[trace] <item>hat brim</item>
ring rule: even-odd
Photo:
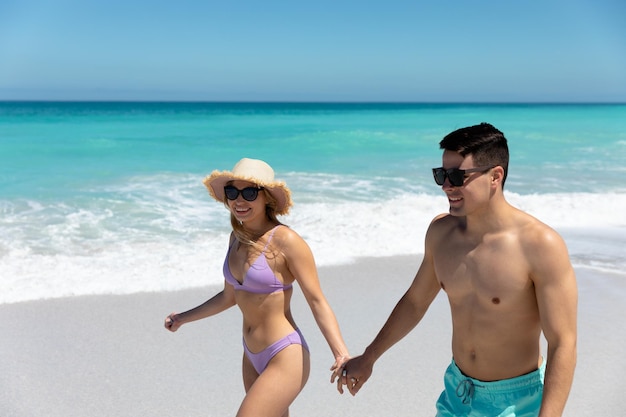
[[[279,181],[275,181],[268,183],[260,181],[256,178],[236,175],[229,171],[220,171],[216,170],[203,179],[203,183],[207,188],[211,196],[218,201],[223,202],[225,198],[224,191],[224,186],[231,181],[238,180],[250,182],[266,189],[277,201],[276,215],[284,215],[288,213],[290,208],[293,204],[291,197],[291,192],[284,182]]]

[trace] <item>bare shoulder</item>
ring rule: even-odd
[[[564,241],[558,232],[556,232],[553,228],[534,217],[526,213],[520,211],[518,215],[519,234],[520,242],[523,248],[528,251],[541,253],[552,248],[565,247]]]
[[[453,216],[448,213],[442,213],[438,215],[434,217],[434,218],[431,222],[431,224],[434,224],[448,221],[453,220]]]
[[[426,239],[429,240],[431,239],[445,236],[459,227],[461,222],[458,217],[453,216],[447,213],[443,213],[436,216],[431,222],[427,230],[426,235]]]
[[[565,275],[573,275],[567,247],[563,238],[551,227],[537,219],[525,213],[521,218],[518,236],[520,244],[529,265],[531,277],[536,284],[538,280],[545,281],[558,280]]]
[[[302,289],[309,294],[312,289],[311,285],[317,277],[315,260],[312,251],[307,243],[297,232],[290,228],[283,225],[276,229],[272,243],[282,259],[281,263],[284,267],[283,271],[283,281],[290,282],[297,279]]]
[[[304,239],[295,231],[289,227],[284,225],[280,225],[276,230],[272,241],[273,245],[279,249],[282,252],[286,254],[293,250],[298,250],[304,247],[308,247],[308,246]]]
[[[275,230],[273,239],[279,242],[293,243],[294,240],[303,240],[301,236],[298,233],[288,226],[280,224]]]

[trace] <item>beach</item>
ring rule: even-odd
[[[221,289],[216,286],[168,292],[139,293],[128,295],[95,295],[0,304],[0,341],[0,416],[7,417],[99,417],[148,416],[161,417],[234,416],[244,395],[241,379],[241,316],[236,307],[217,316],[183,326],[177,333],[171,333],[163,328],[164,317],[171,312],[185,310],[202,302]],[[297,285],[292,302],[293,313],[311,349],[311,374],[307,385],[290,409],[292,417],[333,416],[433,416],[435,402],[442,389],[442,376],[450,360],[450,316],[445,294],[439,295],[420,324],[376,363],[373,376],[355,398],[346,393],[341,397],[329,382],[332,356]],[[581,267],[576,269],[579,288],[578,366],[564,416],[620,415],[626,359],[622,353],[626,338],[626,328],[623,324],[626,281],[623,274],[607,273]],[[394,256],[383,258],[365,258],[346,265],[321,267],[319,271],[323,289],[338,319],[351,354],[357,356],[374,337],[412,280],[420,261],[420,256]]]
[[[439,142],[450,130],[486,121],[505,132],[512,151],[505,194],[510,203],[553,227],[565,240],[579,280],[579,362],[565,416],[617,415],[626,367],[621,348],[626,344],[625,316],[626,272],[626,190],[621,175],[626,157],[626,105],[556,104],[364,103],[4,102],[0,102],[0,313],[0,417],[141,416],[155,417],[234,416],[244,395],[241,377],[241,314],[236,308],[171,333],[162,327],[167,314],[197,306],[222,288],[221,268],[231,230],[226,209],[210,198],[201,180],[214,169],[229,170],[242,157],[265,159],[291,188],[295,204],[290,215],[281,220],[308,241],[319,268],[321,282],[352,354],[357,356],[371,342],[410,283],[421,261],[425,231],[434,216],[448,211],[447,199],[433,180],[431,168],[442,164]],[[297,285],[292,305],[294,316],[311,349],[312,368],[308,383],[291,408],[291,416],[432,416],[443,385],[443,374],[451,359],[451,323],[445,294],[440,294],[419,326],[378,361],[371,379],[356,397],[340,396],[329,382],[333,358]]]

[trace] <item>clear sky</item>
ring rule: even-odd
[[[519,102],[626,102],[626,0],[364,0],[284,0],[0,0],[0,99],[106,100],[297,101]]]

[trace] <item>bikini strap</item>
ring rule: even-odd
[[[231,249],[236,241],[237,240],[235,236],[234,238],[234,234],[232,231],[229,237],[229,242],[228,247],[227,254],[229,254]]]
[[[272,239],[273,236],[276,230],[280,225],[281,224],[277,225],[271,230],[270,236],[269,236],[267,241],[264,247],[263,252],[264,253]]]

